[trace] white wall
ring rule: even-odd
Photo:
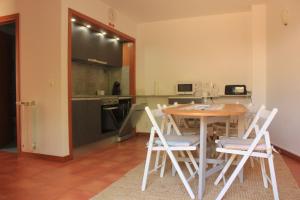
[[[251,14],[252,18],[252,56],[252,92],[253,102],[258,106],[266,103],[266,46],[266,5],[262,4],[257,5],[253,5]]]
[[[18,1],[18,9],[20,13],[20,46],[21,50],[20,54],[21,66],[21,100],[33,100],[37,101],[34,133],[35,137],[36,148],[35,152],[44,154],[57,155],[65,155],[65,150],[62,132],[61,116],[62,111],[60,107],[60,97],[61,93],[60,88],[61,81],[60,72],[60,50],[59,46],[60,38],[60,14],[55,12],[60,9],[60,0],[55,0],[50,2],[46,1],[32,0]],[[27,137],[26,124],[24,121],[22,127],[23,141]],[[30,144],[25,144],[25,149],[30,150]]]
[[[252,49],[251,26],[251,12],[242,12],[239,13],[216,15],[166,21],[147,23],[138,25],[137,62],[137,93],[154,94],[154,82],[158,80],[159,84],[160,94],[174,94],[176,81],[212,81],[218,84],[222,92],[224,92],[224,84],[246,84],[251,90],[252,86]]]
[[[0,16],[4,16],[13,14],[17,13],[17,0],[0,0]]]
[[[271,128],[271,138],[273,143],[291,152],[300,156],[300,144],[299,146],[300,136],[299,122],[300,116],[300,64],[300,1],[296,0],[273,0],[268,2],[267,13],[267,30],[268,46],[267,50],[268,54],[267,67],[267,105],[270,107],[279,107],[279,112]],[[283,9],[289,9],[289,22],[288,26],[284,26],[281,21],[281,13]]]

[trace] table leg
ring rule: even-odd
[[[199,163],[199,173],[198,198],[199,200],[203,199],[203,196],[205,191],[205,187],[206,169],[206,150],[207,128],[207,121],[206,117],[201,117],[200,122],[200,144]]]
[[[238,136],[241,137],[242,137],[243,133],[244,135],[245,129],[245,116],[244,115],[240,115],[238,118]]]
[[[244,115],[240,115],[238,119],[238,136],[241,137],[242,137],[245,131],[245,117]],[[242,182],[243,184],[243,169],[245,168],[242,168],[238,176],[241,184]]]

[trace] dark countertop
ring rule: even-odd
[[[98,100],[110,98],[118,98],[119,100],[124,99],[130,99],[133,97],[129,95],[105,95],[101,96],[93,95],[77,95],[72,97],[72,100],[76,101],[81,100]]]

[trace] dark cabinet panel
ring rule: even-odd
[[[122,43],[105,37],[106,36],[101,36],[95,32],[89,29],[79,25],[73,23],[72,28],[72,58],[86,60],[91,59],[95,59],[106,62],[108,66],[112,66],[121,67],[122,65]]]
[[[86,60],[89,58],[89,53],[88,50],[89,50],[90,38],[88,32],[83,30],[83,28],[81,29],[77,26],[73,25],[72,30],[72,56],[73,58]],[[90,56],[94,56],[92,55],[90,55]]]
[[[81,100],[79,101],[73,101],[72,104],[72,123],[73,143],[73,147],[77,147],[82,145],[91,143],[101,139],[101,100]]]

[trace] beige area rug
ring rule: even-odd
[[[158,174],[151,174],[149,177],[146,191],[142,192],[140,188],[141,188],[142,177],[144,168],[144,164],[141,164],[135,168],[103,191],[92,198],[92,200],[181,200],[190,199],[185,189],[178,176],[172,177],[169,164],[164,177],[160,178]],[[248,162],[245,168],[244,175],[244,182],[242,185],[237,178],[226,194],[224,199],[241,200],[266,200],[273,199],[271,187],[266,190],[263,186],[259,162],[255,162],[255,166],[253,169]],[[300,189],[297,184],[281,156],[276,155],[275,162],[275,166],[279,190],[279,195],[281,200],[300,200]],[[218,174],[215,174],[207,179],[206,190],[204,200],[214,200],[224,185],[222,181],[217,187],[212,184]],[[197,178],[190,182],[194,192],[197,193]]]

